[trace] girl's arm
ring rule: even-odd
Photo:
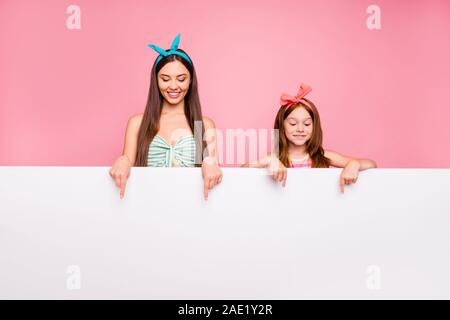
[[[268,167],[270,163],[270,158],[271,160],[272,156],[273,155],[269,154],[268,155],[252,161],[242,164],[241,167],[250,168],[266,168]]]
[[[343,168],[340,178],[340,186],[341,192],[344,192],[344,186],[356,183],[358,178],[359,172],[371,168],[376,168],[377,164],[373,160],[367,159],[360,159],[352,158],[330,150],[325,150],[325,157],[331,160],[331,166]]]
[[[349,157],[333,151],[329,150],[325,150],[325,157],[326,157],[331,160],[331,166],[341,168],[345,168],[348,164],[352,162],[355,166],[358,166],[358,170],[361,171],[372,168],[376,168],[377,166],[376,162],[372,160],[368,159],[360,159]]]
[[[253,161],[245,163],[240,167],[247,168],[268,168],[273,179],[277,181],[281,182],[282,186],[285,187],[287,178],[287,169],[276,156],[272,154],[268,154],[268,155]]]

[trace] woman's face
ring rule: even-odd
[[[296,107],[289,115],[284,121],[284,127],[286,136],[289,141],[293,144],[299,146],[303,145],[308,142],[312,135],[313,129],[313,123],[312,119],[310,115],[305,108],[301,107]]]
[[[164,65],[158,73],[157,77],[159,89],[162,95],[167,102],[172,105],[176,105],[181,102],[184,98],[188,91],[191,79],[188,69],[179,61],[175,60]]]

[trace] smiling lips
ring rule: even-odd
[[[181,93],[182,92],[167,92],[169,97],[174,99],[179,97]]]

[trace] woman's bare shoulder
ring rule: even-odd
[[[206,130],[211,128],[215,128],[215,124],[213,120],[211,118],[204,116],[203,115],[203,120],[205,127]]]
[[[135,128],[139,128],[141,124],[143,117],[143,113],[139,113],[141,114],[135,114],[131,116],[130,117],[128,121],[129,125]]]

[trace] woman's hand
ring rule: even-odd
[[[218,164],[216,159],[212,157],[206,157],[202,163],[202,174],[204,182],[204,199],[208,201],[208,192],[215,186],[221,183],[223,175],[222,171]]]
[[[347,164],[343,169],[341,173],[340,180],[340,187],[342,194],[344,191],[344,186],[347,185],[353,184],[357,182],[358,177],[361,166],[360,162],[357,160],[352,160],[347,163]]]
[[[128,178],[130,174],[130,170],[132,166],[131,162],[127,156],[123,155],[118,158],[114,163],[112,167],[109,172],[110,175],[114,180],[116,184],[120,189],[120,198],[122,199],[124,196],[126,183]]]
[[[287,174],[287,169],[283,164],[277,157],[273,156],[272,156],[268,158],[267,168],[268,168],[271,175],[274,180],[277,181],[281,182],[281,183],[284,188],[286,184]]]

